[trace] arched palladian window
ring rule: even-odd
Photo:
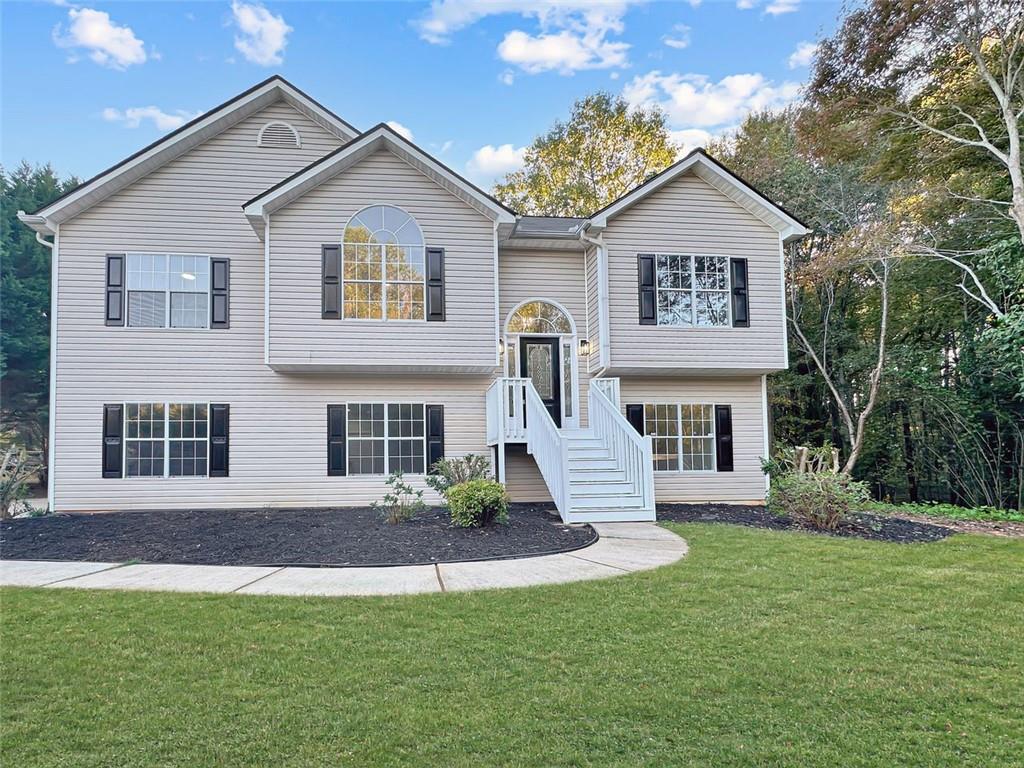
[[[363,209],[350,219],[343,236],[343,314],[344,318],[425,320],[425,256],[423,235],[417,223],[410,215],[398,208],[386,205],[375,205]]]
[[[508,333],[533,334],[573,334],[572,322],[561,309],[553,304],[540,300],[529,302],[518,308],[508,320]]]

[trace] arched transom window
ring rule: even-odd
[[[346,227],[343,238],[343,317],[356,319],[425,320],[424,284],[425,280],[425,256],[423,235],[417,223],[410,215],[398,208],[386,205],[374,205],[364,209],[353,216]]]
[[[510,316],[507,329],[509,333],[532,334],[573,334],[572,324],[565,312],[555,305],[548,302],[538,300],[529,302],[520,307]]]

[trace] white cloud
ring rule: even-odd
[[[799,7],[799,0],[775,0],[766,7],[764,12],[769,15],[775,16],[796,11]]]
[[[499,81],[503,84],[509,86],[513,85],[515,79],[515,75],[514,71],[510,69],[505,69],[498,77]]]
[[[475,151],[471,159],[467,164],[467,173],[473,178],[484,181],[490,180],[521,168],[525,160],[526,147],[515,148],[512,144],[504,144],[497,147],[490,145],[486,145]]]
[[[677,49],[683,49],[688,47],[690,43],[690,34],[691,28],[684,24],[676,24],[673,28],[671,33],[662,38],[662,42],[669,47]]]
[[[634,77],[623,90],[623,95],[633,106],[657,106],[664,110],[671,124],[685,128],[696,127],[707,128],[738,123],[748,112],[784,106],[798,97],[801,86],[794,82],[773,83],[760,74],[739,74],[727,76],[715,83],[702,74],[663,74],[656,70],[645,75]]]
[[[809,66],[812,62],[818,48],[817,44],[804,41],[799,43],[794,51],[788,58],[788,65],[790,69],[800,68]]]
[[[748,10],[753,8],[757,5],[757,0],[737,0],[736,7],[741,10]]]
[[[714,133],[704,129],[694,128],[688,128],[669,132],[669,139],[679,148],[677,158],[681,157],[696,148],[701,147],[706,147],[713,139],[717,138],[722,134],[728,132],[729,128]]]
[[[148,106],[144,107],[133,107],[122,110],[111,107],[105,108],[101,114],[102,118],[109,122],[118,122],[129,128],[137,128],[146,120],[151,121],[158,130],[163,132],[175,129],[197,116],[199,112],[191,112],[184,110],[176,110],[172,113],[167,113],[155,106]]]
[[[118,25],[112,21],[108,13],[87,8],[71,8],[68,12],[68,29],[66,35],[59,24],[53,31],[54,43],[60,47],[73,49],[82,48],[86,49],[91,60],[100,65],[119,70],[123,70],[132,65],[141,64],[148,60],[143,41],[137,38],[130,27]],[[73,62],[79,59],[73,52],[68,59]]]
[[[233,21],[240,33],[235,37],[234,46],[248,61],[263,66],[280,65],[283,61],[283,55],[289,33],[293,30],[280,15],[274,15],[261,5],[256,3],[248,3],[232,0]]]
[[[411,142],[414,140],[413,132],[406,126],[396,121],[388,120],[385,124],[388,126],[402,137]]]
[[[610,0],[606,2],[587,0],[495,0],[486,3],[476,0],[434,0],[425,16],[415,22],[421,37],[434,44],[448,44],[454,33],[491,15],[514,14],[537,21],[539,28],[537,33],[515,29],[507,33],[496,50],[502,60],[532,74],[548,71],[570,74],[577,70],[622,67],[627,65],[628,43],[608,38],[624,31],[623,17],[631,4],[639,0]]]
[[[454,144],[454,140],[447,140],[440,146],[440,153],[443,154],[447,153],[451,149]]]

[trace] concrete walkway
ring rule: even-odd
[[[591,546],[568,553],[516,559],[414,566],[323,568],[101,563],[97,562],[0,561],[0,586],[14,586],[288,595],[393,595],[530,586],[607,578],[675,563],[687,553],[687,542],[675,534],[650,523],[606,523],[593,525],[601,538]]]

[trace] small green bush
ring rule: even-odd
[[[452,524],[461,527],[483,527],[495,522],[505,524],[508,518],[508,499],[503,485],[497,481],[481,478],[449,487],[446,493]]]
[[[847,520],[852,512],[862,508],[869,498],[868,488],[862,483],[854,480],[846,475],[830,472],[790,472],[773,476],[768,501],[768,509],[775,514],[788,516],[802,524],[818,530],[834,530],[843,522]]]
[[[435,462],[431,468],[432,474],[428,475],[426,479],[427,484],[441,495],[445,495],[450,487],[471,481],[490,477],[490,462],[488,458],[482,455],[469,454],[461,458],[443,458]]]
[[[371,507],[380,513],[384,520],[390,524],[397,524],[410,519],[424,510],[426,506],[422,499],[424,491],[415,489],[403,481],[403,473],[399,471],[391,474],[385,482],[390,489],[389,493],[385,494],[382,502],[374,502]]]
[[[942,502],[904,503],[871,502],[866,508],[871,511],[879,512],[885,514],[913,514],[960,520],[994,522],[1024,522],[1024,510],[1002,509],[990,506],[964,507]]]

